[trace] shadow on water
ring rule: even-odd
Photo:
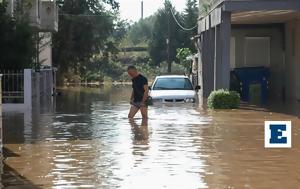
[[[143,144],[148,144],[149,135],[148,126],[148,119],[143,119],[142,118],[141,123],[139,126],[138,124],[136,120],[137,119],[129,119],[129,122],[131,126],[134,138],[134,143]]]
[[[0,188],[12,188],[31,189],[40,189],[43,187],[41,186],[36,185],[29,180],[24,176],[23,176],[20,174],[14,169],[5,163],[5,160],[2,168],[3,172],[1,176],[2,183],[2,187]],[[3,150],[3,155],[4,159],[10,158],[13,157],[20,157],[19,155],[8,149],[4,147]]]

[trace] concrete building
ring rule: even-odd
[[[204,98],[208,96],[212,90],[223,88],[230,89],[230,73],[234,68],[257,67],[263,66],[270,69],[269,88],[269,99],[285,99],[294,102],[300,99],[300,60],[300,0],[210,0],[205,2],[209,9],[200,13],[198,24],[198,47],[199,51],[198,82],[202,87],[201,94]],[[204,2],[200,0],[200,8]]]
[[[52,39],[52,33],[58,31],[58,9],[57,5],[56,0],[7,0],[8,4],[7,11],[12,17],[17,7],[21,7],[26,16],[28,16],[31,25],[36,31],[39,36],[40,40],[38,43],[39,47],[39,57],[37,61],[43,66],[52,67],[52,45],[51,47]]]
[[[35,33],[37,38],[36,43],[37,49],[36,53],[37,57],[34,63],[40,64],[40,69],[26,69],[21,71],[17,70],[2,70],[3,74],[2,81],[2,97],[0,96],[3,103],[2,107],[4,111],[15,111],[17,110],[26,111],[39,104],[42,98],[45,99],[52,100],[52,95],[55,94],[56,82],[55,76],[56,70],[52,65],[52,33],[58,31],[58,9],[56,0],[5,0],[8,4],[7,13],[12,16],[21,16],[29,19],[29,23]]]

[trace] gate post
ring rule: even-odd
[[[24,72],[24,104],[26,109],[32,109],[32,70],[30,69],[25,69]]]

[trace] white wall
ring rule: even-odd
[[[40,32],[41,41],[39,46],[40,50],[39,61],[43,66],[52,66],[52,34],[49,32]]]
[[[27,10],[28,8],[30,12],[29,13],[30,18],[34,23],[39,19],[40,15],[40,10],[39,8],[40,4],[40,0],[27,0],[23,3],[26,5],[24,5]]]
[[[40,11],[41,13],[41,29],[44,31],[48,31],[57,32],[58,30],[58,10],[56,2],[56,0],[51,1],[49,0],[42,0],[41,3]]]

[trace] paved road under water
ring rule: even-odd
[[[140,117],[131,123],[127,118],[130,87],[106,87],[99,89],[90,89],[76,88],[63,90],[62,95],[57,97],[54,103],[46,103],[30,112],[22,113],[4,113],[3,127],[4,135],[4,156],[2,180],[2,185],[7,188],[104,188],[153,189],[168,188],[173,189],[222,188],[300,188],[300,122],[298,118],[293,116],[270,112],[263,109],[249,107],[238,110],[222,111],[208,111],[192,105],[168,105],[151,107],[149,111],[150,117],[147,123],[142,121]],[[263,125],[265,120],[293,120],[293,149],[264,149]]]

